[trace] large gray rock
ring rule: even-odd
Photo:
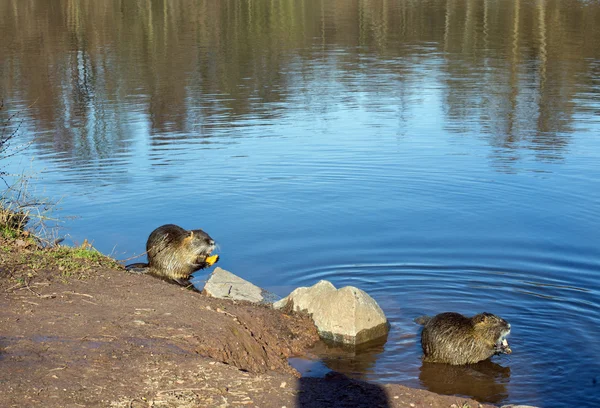
[[[355,287],[349,286],[337,290],[329,281],[322,280],[311,287],[303,287],[295,289],[290,295],[274,304],[274,309],[289,308],[296,311],[304,311],[310,314],[322,338],[338,343],[356,345],[380,338],[386,335],[389,330],[389,324],[383,312],[377,303],[365,292]]]
[[[226,299],[240,300],[249,301],[255,303],[270,303],[277,299],[277,296],[241,278],[234,274],[219,267],[218,267],[211,273],[210,277],[204,287],[204,293],[212,297]]]

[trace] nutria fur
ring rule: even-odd
[[[487,359],[495,354],[510,354],[511,350],[505,338],[510,332],[510,324],[498,316],[488,313],[482,313],[469,318],[457,313],[449,312],[436,315],[432,318],[424,317],[416,319],[417,323],[424,325],[421,337],[421,343],[424,355],[423,360],[427,362],[447,363],[454,365],[459,365],[475,363]]]
[[[191,230],[186,230],[174,224],[168,224],[159,227],[150,234],[146,245],[148,264],[142,264],[138,263],[126,266],[128,270],[140,273],[147,273],[166,280],[172,280],[185,285],[191,274],[208,266],[205,260],[215,248],[215,241],[201,229]]]

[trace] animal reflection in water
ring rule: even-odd
[[[512,352],[505,337],[510,333],[511,325],[503,319],[490,313],[481,313],[469,318],[455,312],[447,312],[431,317],[424,316],[416,319],[416,322],[424,326],[421,335],[421,343],[424,355],[423,360],[427,362],[445,363],[454,365],[473,364],[487,359],[497,354],[508,354]]]
[[[419,379],[422,384],[427,390],[440,394],[455,394],[467,396],[482,402],[494,403],[498,403],[508,398],[507,386],[510,380],[510,368],[501,366],[489,360],[486,360],[479,363],[459,366],[455,365],[423,362],[419,374]]]

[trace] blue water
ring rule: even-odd
[[[600,348],[600,232],[600,51],[584,40],[598,32],[600,11],[596,3],[525,3],[520,11],[525,25],[559,10],[574,19],[558,39],[549,16],[540,38],[514,32],[513,20],[493,20],[498,1],[472,15],[462,1],[456,10],[430,1],[417,6],[401,1],[388,11],[391,22],[410,12],[405,26],[372,22],[363,42],[354,39],[354,10],[341,11],[325,5],[323,16],[310,8],[290,19],[305,28],[282,38],[287,29],[265,24],[262,38],[231,4],[208,12],[216,21],[224,15],[256,36],[229,38],[222,27],[222,45],[199,28],[180,32],[157,18],[150,51],[138,45],[137,26],[114,22],[123,32],[123,44],[113,41],[108,27],[97,40],[84,30],[76,35],[91,42],[81,55],[68,40],[57,40],[57,68],[31,67],[35,45],[3,49],[2,91],[6,107],[22,121],[18,140],[31,146],[2,163],[9,172],[32,171],[34,193],[61,200],[56,216],[66,219],[60,231],[75,245],[87,238],[101,251],[122,260],[144,252],[148,233],[167,222],[205,230],[218,241],[221,266],[283,297],[293,289],[326,279],[338,286],[355,285],[377,299],[392,324],[387,343],[360,357],[338,360],[334,368],[370,381],[394,382],[501,403],[516,403],[561,407],[598,405],[600,366],[594,352]],[[493,358],[485,389],[475,392],[433,384],[420,360],[419,333],[414,317],[454,310],[469,315],[487,311],[510,321],[512,355]],[[36,98],[31,83],[38,73],[52,90]],[[432,31],[422,27],[417,11],[431,17]],[[11,33],[11,19],[5,16],[0,27]],[[195,276],[199,287],[211,269]],[[181,16],[178,3],[166,14]],[[325,359],[312,365],[334,366]],[[56,31],[71,27],[68,19]],[[435,371],[441,383],[446,374]]]

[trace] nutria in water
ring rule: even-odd
[[[508,354],[512,352],[505,337],[510,333],[510,324],[498,316],[488,313],[482,313],[469,318],[458,313],[448,312],[431,317],[422,317],[415,319],[417,323],[424,325],[421,337],[421,343],[424,355],[424,361],[429,362],[446,363],[454,365],[470,364],[484,360],[496,354]]]

